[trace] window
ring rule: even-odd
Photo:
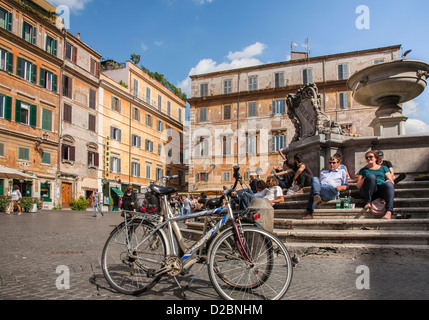
[[[209,155],[209,140],[202,137],[201,137],[199,142],[196,147],[196,156],[199,157],[204,157]]]
[[[171,114],[171,102],[169,101],[167,101],[167,114],[170,118]]]
[[[17,57],[17,75],[22,78],[26,80],[36,84],[37,74],[37,66],[34,64],[20,57]]]
[[[224,94],[228,94],[232,93],[232,80],[225,80],[224,83]]]
[[[150,163],[146,163],[146,179],[151,179],[151,165]]]
[[[287,135],[281,135],[277,136],[273,136],[272,139],[272,152],[276,152],[286,147],[287,145]]]
[[[164,130],[164,125],[162,121],[160,120],[158,120],[157,123],[157,129],[159,132],[163,132]]]
[[[93,132],[96,132],[96,116],[91,114],[89,114],[88,119],[88,129]]]
[[[41,156],[41,163],[44,164],[51,164],[51,153],[46,152],[42,151]]]
[[[0,28],[2,28],[10,32],[12,32],[12,26],[13,18],[12,13],[7,11],[4,9],[0,7]]]
[[[178,119],[181,124],[182,122],[182,110],[180,107],[178,110]]]
[[[36,45],[37,41],[37,28],[25,21],[23,22],[22,37],[25,41],[26,41],[33,44],[34,45]]]
[[[19,147],[18,150],[18,159],[21,160],[29,161],[30,159],[30,150],[29,148]]]
[[[62,83],[63,96],[67,97],[71,99],[72,99],[72,78],[69,77],[65,75],[63,75],[63,85]]]
[[[66,48],[66,58],[74,63],[77,63],[77,48],[72,45],[73,44],[67,43]]]
[[[150,114],[146,114],[146,125],[152,128],[153,124],[152,117]]]
[[[63,121],[68,123],[72,123],[72,106],[68,105],[69,104],[64,104],[63,117]]]
[[[0,70],[2,70],[8,72],[13,72],[13,54],[5,50],[0,48]]]
[[[257,137],[254,135],[250,135],[247,137],[246,152],[247,154],[251,155],[255,155],[257,152]]]
[[[145,142],[145,150],[151,152],[153,152],[153,141],[146,139]]]
[[[140,111],[137,107],[133,107],[132,115],[132,119],[136,121],[140,122]]]
[[[255,102],[249,102],[248,105],[248,117],[256,117],[257,115],[257,103]]]
[[[224,136],[223,139],[223,155],[231,155],[232,151],[232,138],[229,136]]]
[[[139,148],[141,148],[141,137],[136,135],[132,134],[132,146]]]
[[[121,173],[121,159],[115,156],[112,156],[111,159],[111,172],[114,173]]]
[[[52,132],[52,111],[44,108],[42,110],[42,129],[48,131]]]
[[[258,89],[258,78],[257,76],[253,76],[248,78],[248,91],[253,91]]]
[[[65,161],[70,161],[74,162],[75,160],[75,148],[76,147],[64,144],[62,146],[62,160]]]
[[[53,39],[51,36],[47,35],[46,34],[46,38],[45,51],[49,53],[54,56],[57,56],[57,40]]]
[[[132,162],[132,176],[135,177],[140,177],[140,164],[136,162]]]
[[[89,108],[94,109],[95,111],[96,107],[96,91],[92,89],[89,89]]]
[[[206,122],[207,120],[207,108],[201,108],[200,111],[200,122]]]
[[[197,182],[203,181],[208,182],[209,180],[209,173],[198,173],[196,178]]]
[[[112,96],[112,104],[111,106],[112,110],[116,111],[117,112],[121,113],[121,100],[119,98]]]
[[[224,120],[230,120],[231,118],[231,106],[229,105],[225,106],[224,107]]]
[[[148,86],[146,89],[146,103],[151,104],[151,90]]]
[[[207,97],[209,95],[208,92],[208,85],[207,83],[205,84],[201,84],[200,87],[200,97]]]
[[[385,61],[385,59],[376,59],[375,61],[374,59],[374,64],[378,64],[386,62]]]
[[[3,118],[7,120],[11,120],[12,116],[12,98],[4,95],[0,94],[0,118]]]
[[[4,143],[0,143],[0,156],[3,157],[5,156],[4,145]]]
[[[160,95],[158,95],[158,110],[161,111],[162,111],[162,96]]]
[[[100,62],[99,62],[96,60],[91,58],[90,67],[90,73],[95,76],[98,77],[100,76]]]
[[[88,166],[91,167],[99,167],[99,153],[92,151],[88,151]]]
[[[313,82],[312,73],[312,69],[304,69],[303,72],[303,84],[305,85],[309,84]]]
[[[348,108],[348,93],[346,92],[344,92],[339,94],[339,103],[340,109],[344,109]]]
[[[280,99],[278,100],[274,100],[273,103],[273,109],[272,111],[274,115],[277,114],[284,114],[286,111],[286,100],[284,99]]]
[[[40,77],[39,82],[40,86],[48,90],[53,92],[57,92],[58,80],[58,76],[49,71],[42,68],[40,70]]]
[[[139,83],[139,81],[138,80],[134,78],[133,81],[133,95],[134,97],[138,97]]]
[[[348,65],[349,64],[339,64],[338,67],[338,79],[341,80],[347,80],[349,78]]]
[[[0,94],[0,118],[4,118],[4,115],[5,111],[4,113],[5,103],[5,96]]]
[[[37,106],[28,104],[18,100],[16,102],[15,117],[15,121],[22,124],[27,125],[31,125],[29,126],[36,127],[37,125]]]
[[[157,148],[157,153],[160,157],[162,153],[162,144],[158,143]]]
[[[156,168],[156,179],[157,181],[162,179],[164,176],[164,170],[161,168]]]
[[[285,86],[284,76],[284,72],[279,72],[281,73],[275,73],[275,88],[280,88]]]
[[[229,172],[223,172],[223,181],[227,182],[231,181],[231,173]]]
[[[110,129],[110,136],[112,140],[121,141],[121,130],[115,127],[111,126]]]

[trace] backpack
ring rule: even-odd
[[[145,195],[145,201],[144,201],[146,208],[146,212],[151,213],[158,213],[161,211],[160,204],[160,200],[150,191],[148,191]]]

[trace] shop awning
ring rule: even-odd
[[[119,196],[123,196],[124,194],[120,189],[116,188],[110,188]]]

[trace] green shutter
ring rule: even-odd
[[[7,18],[6,29],[7,31],[12,32],[12,28],[13,16],[11,12],[8,12],[7,14]]]
[[[12,98],[7,96],[5,96],[5,109],[4,116],[6,120],[11,120],[12,118]]]
[[[13,71],[13,63],[14,55],[12,53],[8,52],[6,54],[6,71],[12,73]]]
[[[37,126],[37,106],[35,105],[30,105],[30,118],[29,122],[30,126],[35,127]]]
[[[38,44],[37,43],[37,29],[36,27],[32,27],[31,34],[31,43],[34,45]]]
[[[15,117],[15,122],[20,123],[21,121],[21,101],[17,100],[16,100]]]
[[[35,64],[31,64],[31,76],[30,81],[35,84],[37,83],[37,66]]]
[[[47,109],[42,109],[42,129],[48,131],[52,131],[52,111]]]
[[[17,61],[16,72],[17,75],[22,78],[23,77],[22,74],[22,60],[24,60],[20,57],[17,57]]]
[[[45,88],[46,86],[46,70],[42,68],[40,70],[40,78],[39,83],[41,87]]]
[[[53,43],[53,48],[52,53],[56,58],[57,54],[57,40],[54,40]]]
[[[55,74],[53,74],[52,79],[52,90],[53,92],[57,92],[58,88],[57,90],[58,84],[58,76]]]

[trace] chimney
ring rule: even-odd
[[[77,37],[79,41],[80,39],[80,33],[77,33]]]
[[[291,54],[291,61],[295,60],[308,59],[309,57],[308,58],[308,53],[306,52],[300,52],[292,51]]]

